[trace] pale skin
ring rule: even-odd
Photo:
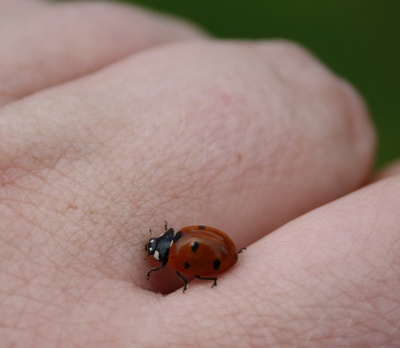
[[[398,163],[374,177],[372,168],[375,146],[374,130],[362,100],[348,84],[337,77],[302,48],[288,42],[225,42],[213,40],[189,24],[132,8],[103,4],[50,4],[38,2],[0,0],[0,335],[3,346],[38,347],[168,347],[200,345],[209,347],[258,346],[399,346],[400,290],[400,171]],[[181,282],[169,267],[146,278],[146,270],[159,264],[145,256],[144,247],[150,227],[155,236],[163,232],[164,219],[174,228],[203,223],[228,232],[239,248],[247,247],[234,267],[219,277],[218,286],[212,289],[209,281],[194,280],[183,295]]]

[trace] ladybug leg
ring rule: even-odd
[[[150,278],[150,274],[155,271],[159,271],[163,269],[165,267],[166,263],[165,264],[161,264],[163,265],[159,267],[154,267],[148,270],[147,274],[146,272],[147,280],[151,279]]]
[[[205,280],[213,280],[213,283],[211,287],[212,289],[215,286],[217,286],[217,278],[215,277],[208,277],[194,276],[198,279]]]
[[[242,253],[244,251],[248,249],[244,247],[245,248],[241,248],[238,252],[238,254]]]
[[[164,225],[165,231],[168,231],[167,222],[168,221],[164,220],[165,224]]]
[[[180,272],[176,271],[176,272],[178,276],[184,283],[185,284],[183,290],[183,292],[184,294],[187,289],[188,285],[188,281],[183,276]]]

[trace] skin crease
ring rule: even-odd
[[[333,75],[305,50],[289,42],[224,42],[207,39],[202,31],[182,22],[137,9],[102,3],[50,4],[32,1],[29,5],[36,16],[27,16],[27,2],[0,0],[0,35],[2,68],[0,74],[0,332],[3,346],[66,347],[124,347],[185,346],[279,346],[384,346],[400,346],[398,319],[400,315],[399,244],[400,165],[395,164],[375,177],[371,169],[375,146],[373,128],[361,99],[347,83]],[[180,281],[169,267],[146,280],[145,272],[158,262],[145,258],[144,245],[151,227],[155,236],[162,233],[164,220],[176,228],[201,223],[217,227],[230,235],[239,248],[248,246],[233,268],[219,277],[219,285],[211,290],[209,282],[194,280],[183,296]]]

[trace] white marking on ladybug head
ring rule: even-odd
[[[155,259],[159,261],[159,252],[157,249],[154,253],[154,255],[153,255]]]

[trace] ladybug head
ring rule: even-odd
[[[149,239],[145,246],[145,250],[147,251],[148,256],[151,255],[158,261],[163,263],[167,263],[170,246],[173,240],[174,235],[174,231],[171,227],[163,234],[157,238],[153,237]]]
[[[148,242],[147,242],[145,246],[145,250],[147,251],[148,255],[154,255],[154,254],[156,250],[157,238],[153,237],[151,238],[150,238]]]

